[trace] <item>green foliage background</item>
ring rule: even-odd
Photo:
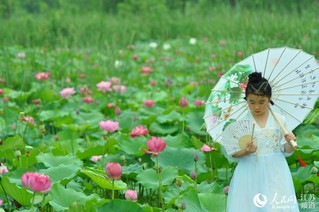
[[[96,0],[88,1],[82,0],[1,0],[0,14],[1,18],[0,23],[0,46],[6,46],[19,45],[27,47],[60,47],[93,48],[103,51],[109,51],[114,47],[122,47],[137,41],[162,40],[190,37],[208,37],[211,43],[222,39],[231,41],[232,45],[238,45],[243,51],[250,47],[254,50],[277,45],[302,46],[305,50],[318,51],[318,20],[316,16],[319,6],[319,0],[290,0],[286,1],[266,0],[231,0],[227,1],[217,0]]]

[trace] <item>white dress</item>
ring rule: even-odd
[[[257,150],[255,153],[239,158],[238,163],[233,174],[228,195],[227,208],[227,212],[267,212],[271,211],[282,212],[298,212],[299,210],[291,174],[285,156],[290,156],[284,150],[284,146],[286,142],[283,137],[283,134],[279,126],[270,112],[268,118],[265,128],[260,128],[249,111],[244,119],[251,119],[256,123],[254,137],[257,146]],[[277,118],[281,121],[282,124],[286,125],[284,117],[276,113]]]

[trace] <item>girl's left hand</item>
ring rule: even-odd
[[[294,140],[295,141],[296,140],[296,136],[292,133],[291,132],[284,135],[286,141],[289,142],[290,140]]]

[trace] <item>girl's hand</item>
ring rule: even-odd
[[[296,147],[296,142],[295,144],[296,139],[295,135],[292,133],[286,133],[284,137],[287,143],[285,146],[285,151],[288,153],[290,153],[294,151]],[[293,140],[294,142],[294,146],[293,143],[289,141]]]
[[[290,132],[290,133],[285,134],[284,137],[287,142],[290,142],[290,140],[294,140],[295,142],[296,138],[294,134]]]
[[[243,149],[240,151],[232,155],[232,157],[237,158],[239,158],[253,153],[256,152],[257,148],[257,147],[254,141],[250,141],[252,142],[248,143],[245,149]]]
[[[248,143],[248,144],[245,150],[247,154],[250,154],[256,152],[257,148],[256,144],[254,143],[256,142],[251,141],[253,142]]]

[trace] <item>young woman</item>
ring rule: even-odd
[[[228,156],[238,161],[238,162],[231,181],[227,204],[227,211],[232,212],[277,211],[290,212],[295,212],[299,211],[291,174],[285,156],[289,156],[293,153],[294,148],[289,141],[297,139],[292,132],[284,135],[279,125],[269,109],[269,104],[274,104],[271,99],[272,93],[271,87],[266,79],[259,72],[255,72],[249,75],[249,80],[246,88],[245,97],[249,106],[249,110],[243,119],[250,119],[255,124],[254,139],[244,149]],[[279,114],[275,114],[277,118],[284,125],[286,125],[285,118]]]

